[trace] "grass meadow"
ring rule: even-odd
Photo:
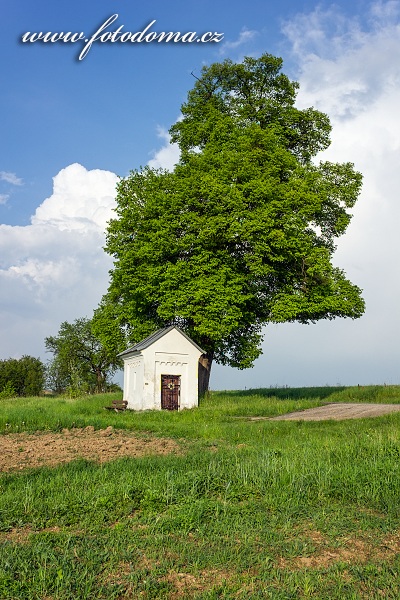
[[[400,412],[371,419],[321,422],[249,420],[252,416],[269,417],[330,402],[367,402],[400,403],[400,386],[372,387],[358,388],[267,389],[210,393],[197,409],[179,412],[114,413],[103,409],[118,394],[77,399],[53,398],[23,398],[0,401],[0,452],[3,436],[18,432],[60,431],[64,428],[85,427],[126,429],[139,435],[177,439],[182,451],[178,455],[123,458],[101,464],[81,459],[63,465],[0,474],[0,598],[9,600],[102,599],[307,599],[400,599]]]

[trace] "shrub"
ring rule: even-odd
[[[13,385],[10,381],[7,381],[7,382],[0,393],[0,399],[6,399],[16,397],[17,395],[16,391]]]
[[[14,396],[35,396],[40,394],[44,386],[44,376],[45,368],[40,359],[25,355],[19,359],[12,358],[5,360],[0,360],[0,390],[5,388],[9,382],[14,390]]]

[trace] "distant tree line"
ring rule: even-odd
[[[121,367],[121,361],[114,352],[105,349],[92,330],[92,320],[85,318],[80,318],[71,323],[63,322],[57,335],[45,338],[46,349],[53,354],[53,358],[45,364],[38,358],[27,356],[17,359],[0,360],[0,399],[21,396],[38,396],[46,389],[61,394],[66,394],[72,397],[87,393],[98,393],[120,389],[111,379],[112,375]]]

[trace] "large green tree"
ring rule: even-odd
[[[53,358],[48,367],[48,382],[51,388],[58,392],[68,389],[74,392],[86,391],[95,392],[105,392],[110,382],[110,378],[121,365],[121,361],[117,358],[116,353],[105,348],[93,331],[91,319],[79,318],[72,323],[62,322],[57,336],[50,336],[45,339],[45,345],[47,350],[53,353]]]
[[[336,239],[345,232],[351,217],[350,211],[360,192],[362,178],[349,163],[316,162],[316,155],[330,145],[330,126],[328,116],[312,108],[301,110],[295,107],[297,84],[281,73],[282,60],[265,53],[260,59],[246,58],[238,65],[228,60],[204,68],[182,108],[182,118],[170,130],[173,141],[180,145],[181,158],[172,173],[144,168],[119,181],[117,196],[117,216],[108,226],[106,251],[115,258],[109,289],[94,317],[107,344],[121,347],[125,341],[135,342],[162,326],[174,323],[184,329],[207,353],[204,363],[209,371],[213,360],[240,368],[249,367],[260,353],[262,327],[268,323],[295,321],[307,323],[338,317],[359,318],[365,309],[360,289],[349,281],[342,270],[331,265]]]

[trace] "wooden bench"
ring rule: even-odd
[[[108,410],[113,410],[117,412],[125,411],[129,402],[122,400],[113,400],[111,406],[105,406],[104,408]]]

